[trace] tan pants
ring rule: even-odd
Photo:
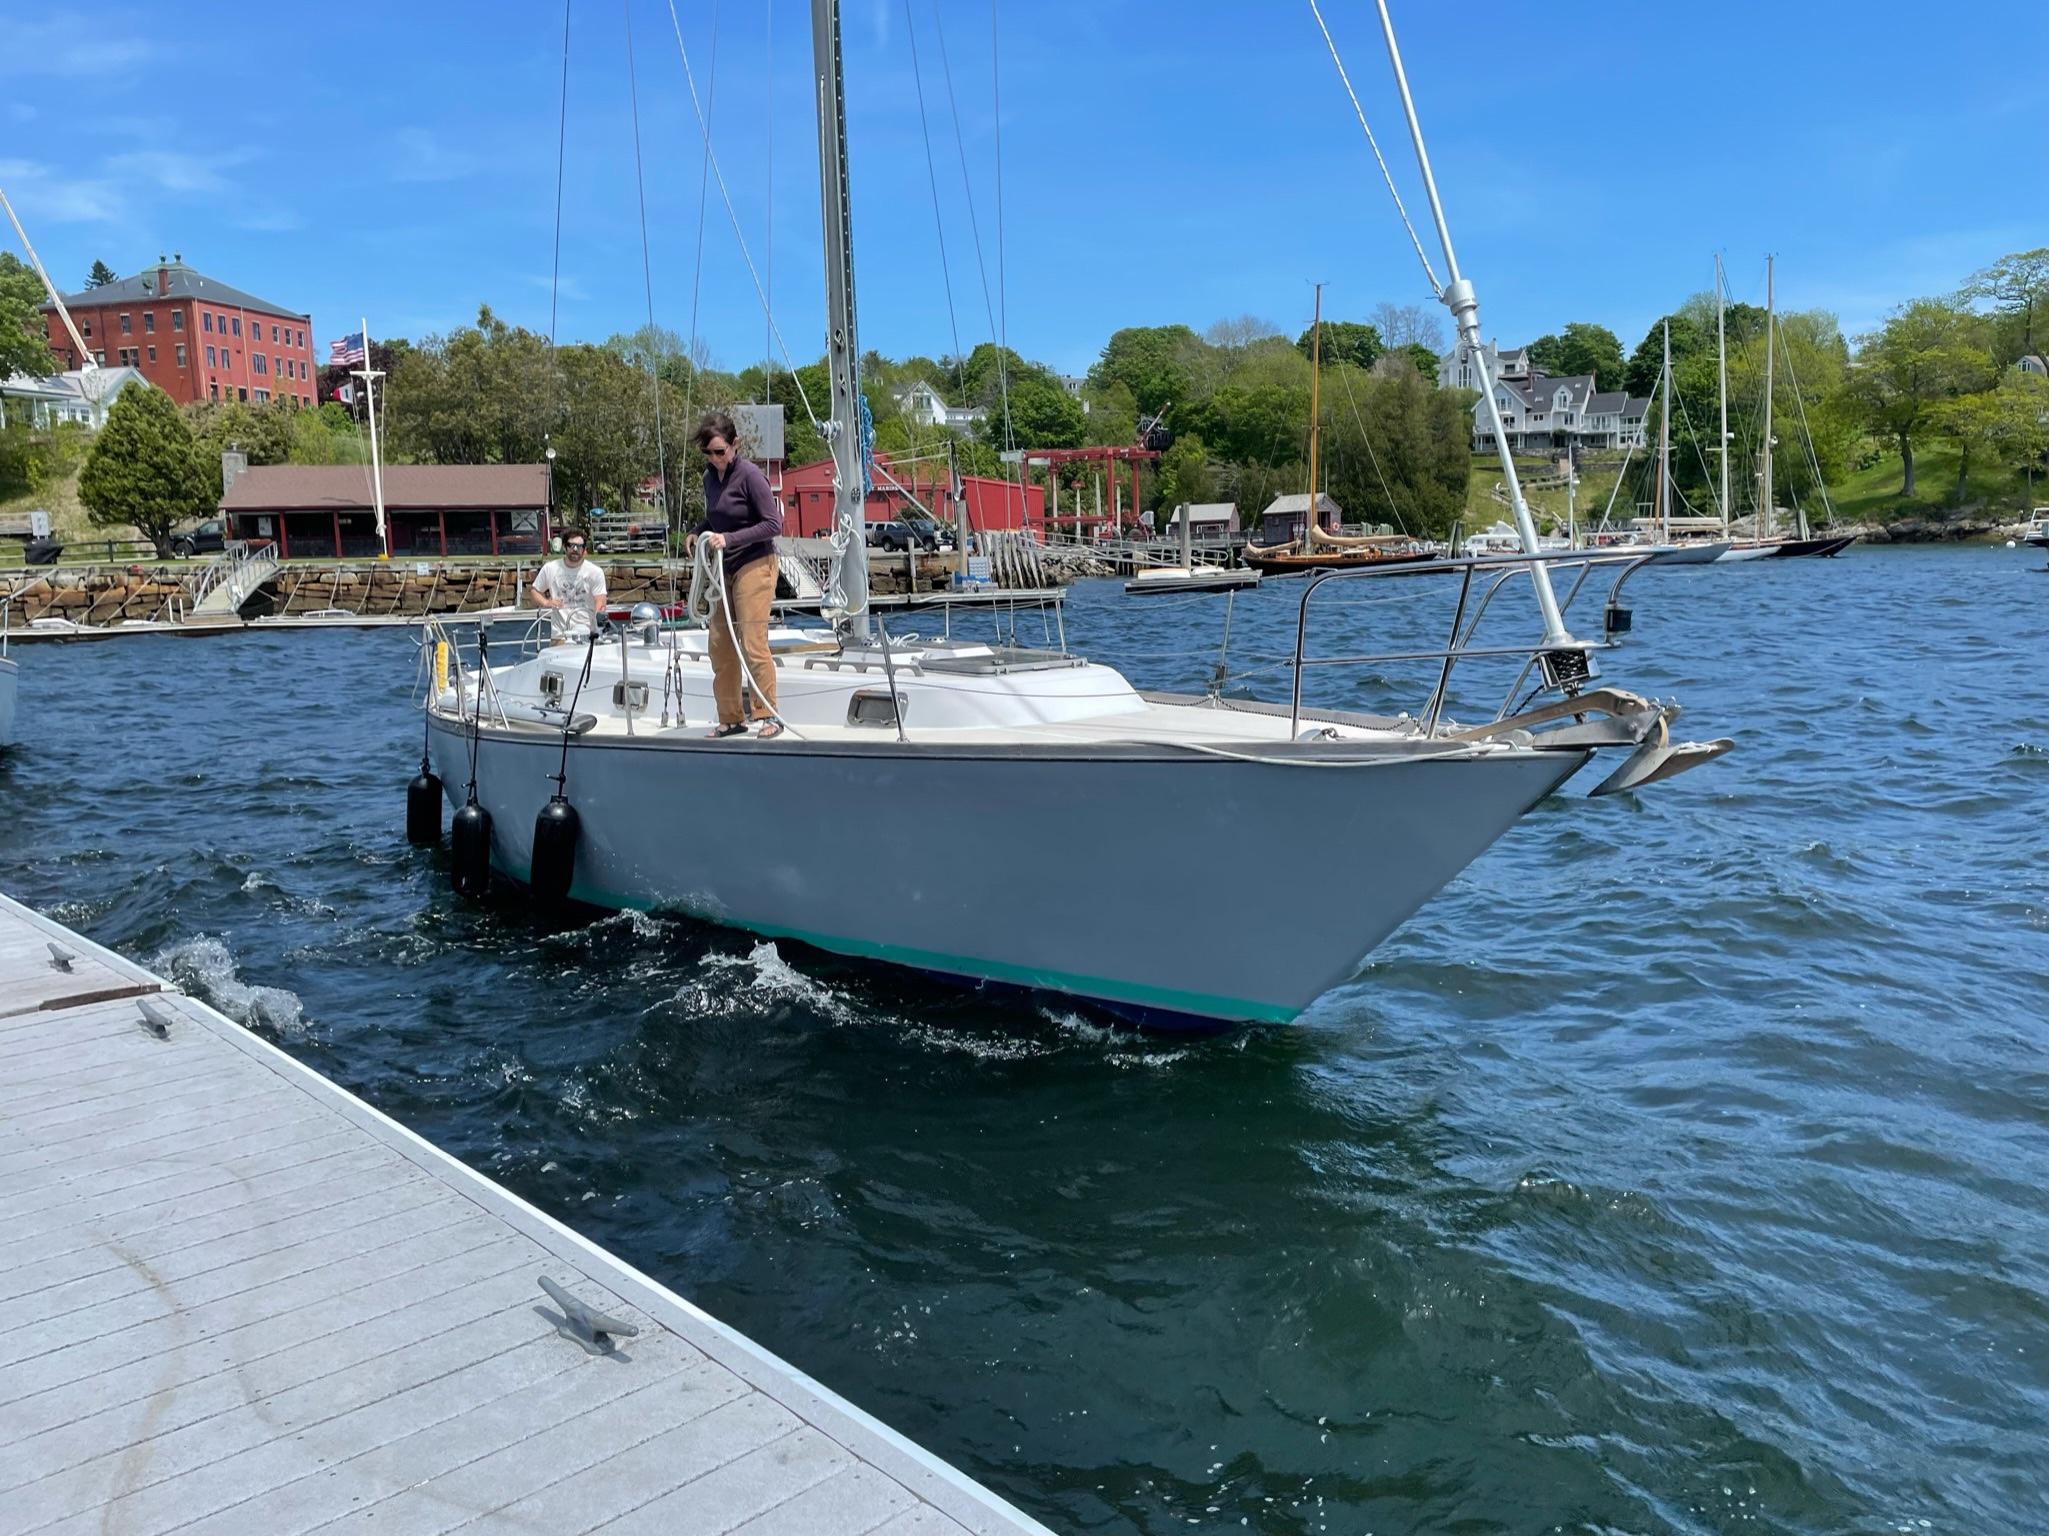
[[[727,594],[733,614],[730,627],[725,610],[715,600],[709,614],[709,645],[719,723],[723,725],[768,718],[776,713],[776,676],[768,642],[768,629],[777,580],[777,560],[760,556],[727,578]],[[746,669],[756,685],[752,714],[744,707],[740,652],[744,652]],[[738,630],[739,650],[734,645],[733,629]]]

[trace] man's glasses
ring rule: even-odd
[[[566,552],[580,553],[584,551],[585,545],[580,542],[566,543],[564,547]]]

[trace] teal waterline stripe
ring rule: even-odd
[[[735,923],[693,912],[687,915],[722,926],[773,938],[789,938],[829,951],[921,969],[1232,1021],[1287,1024],[1298,1015],[1299,1009],[1221,996],[1011,964],[848,938],[809,930],[750,923]],[[657,904],[579,886],[572,889],[572,898],[592,905],[644,911],[660,910]],[[530,871],[517,877],[530,884]]]

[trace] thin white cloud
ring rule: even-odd
[[[66,177],[37,162],[13,159],[0,161],[0,185],[7,186],[24,222],[32,228],[39,223],[118,223],[128,215],[124,191],[112,181]]]
[[[106,168],[116,176],[139,180],[168,192],[192,194],[224,193],[233,189],[227,174],[255,158],[252,151],[241,150],[202,155],[175,151],[149,150],[118,154],[107,159]]]
[[[409,127],[398,131],[394,147],[393,179],[402,182],[432,183],[459,180],[476,174],[483,166],[480,157],[466,150],[449,145],[425,128]]]
[[[555,287],[562,299],[574,302],[587,302],[591,296],[574,277],[564,275],[558,282],[547,275],[529,275],[524,279],[528,285],[544,291]]]
[[[306,227],[306,219],[294,209],[279,208],[234,219],[235,227],[241,230],[258,233],[287,233],[299,231]]]
[[[96,16],[88,26],[69,14],[47,20],[16,20],[0,22],[0,75],[70,78],[90,77],[98,81],[124,73],[162,56],[164,50],[147,35],[121,33],[108,16]]]

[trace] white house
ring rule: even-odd
[[[1494,384],[1494,396],[1509,446],[1514,451],[1544,452],[1622,448],[1641,445],[1649,398],[1628,396],[1625,392],[1597,392],[1592,374],[1555,379],[1535,370],[1521,380],[1505,379]],[[1476,452],[1493,450],[1494,440],[1482,400],[1474,403],[1473,447]]]
[[[103,424],[117,394],[131,385],[152,388],[137,368],[130,366],[73,370],[45,377],[16,374],[0,382],[0,423],[26,423],[43,430],[65,422],[77,422],[96,432]]]
[[[983,407],[950,407],[928,382],[921,380],[896,395],[897,403],[914,424],[921,426],[940,426],[959,431],[965,431],[986,418],[987,412]]]
[[[1532,372],[1527,347],[1501,351],[1494,341],[1481,343],[1488,377],[1497,380],[1527,380]],[[1472,364],[1471,354],[1462,345],[1454,344],[1453,348],[1439,357],[1438,382],[1440,388],[1479,389],[1479,376]]]

